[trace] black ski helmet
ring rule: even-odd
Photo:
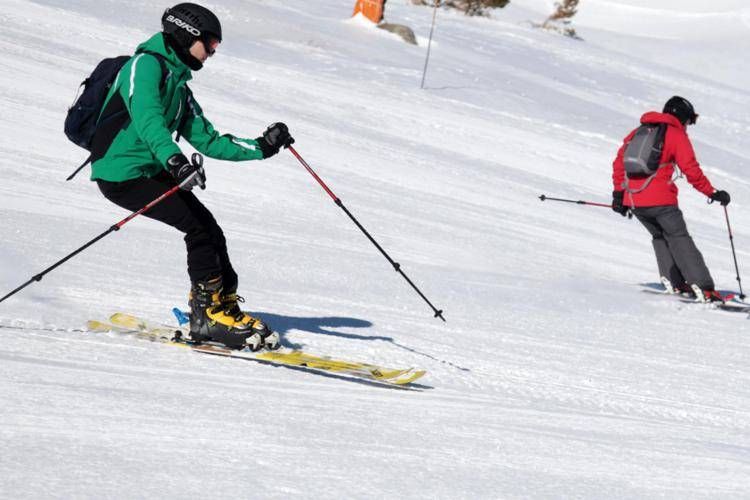
[[[695,124],[699,115],[695,111],[693,105],[685,98],[677,96],[672,96],[666,103],[662,112],[675,116],[682,124]]]
[[[207,43],[211,37],[222,41],[222,31],[220,21],[209,9],[193,3],[180,3],[171,8],[167,8],[162,17],[163,32],[169,35],[182,47],[189,50],[190,46],[199,39]]]

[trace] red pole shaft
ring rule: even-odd
[[[151,208],[176,192],[181,188],[177,185],[172,188],[139,210],[133,213],[127,217],[116,224],[117,230],[118,230],[128,222]]]
[[[288,148],[290,151],[307,170],[315,179],[333,200],[338,203],[340,200],[331,190],[309,165],[298,153],[291,144]]]

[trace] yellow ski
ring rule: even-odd
[[[112,331],[167,344],[188,347],[197,352],[235,358],[249,359],[269,364],[299,367],[368,379],[388,384],[403,385],[411,383],[425,375],[426,371],[412,368],[400,369],[384,368],[373,364],[339,360],[324,356],[316,356],[298,350],[284,351],[268,351],[254,352],[243,350],[235,350],[209,343],[191,344],[184,340],[175,338],[176,333],[181,333],[184,339],[187,335],[184,330],[150,323],[136,316],[124,313],[115,313],[110,318],[111,324],[94,321],[89,322],[89,329],[93,331]]]

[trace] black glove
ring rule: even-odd
[[[725,191],[721,190],[717,190],[709,197],[713,201],[718,201],[723,207],[729,204],[731,199],[729,194]]]
[[[612,208],[614,212],[618,213],[623,216],[626,216],[629,209],[629,207],[623,205],[624,191],[613,191],[612,196],[613,200],[612,201]]]
[[[263,153],[264,159],[269,158],[278,153],[281,147],[287,148],[295,142],[289,132],[288,127],[283,123],[279,122],[271,125],[264,131],[262,136],[256,139]]]
[[[167,168],[172,175],[183,190],[189,191],[197,185],[202,189],[205,189],[206,176],[203,167],[203,157],[197,153],[192,154],[192,164],[183,154],[179,153],[172,156],[167,160]]]

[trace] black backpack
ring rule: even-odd
[[[104,59],[99,63],[89,77],[84,80],[79,87],[84,86],[83,91],[74,103],[69,109],[65,120],[64,131],[67,137],[75,144],[89,151],[92,151],[92,143],[98,127],[103,124],[117,117],[121,117],[127,111],[124,107],[104,117],[102,113],[102,108],[109,92],[121,69],[133,56],[122,55],[117,57]],[[163,88],[169,73],[166,65],[164,56],[158,53],[149,51],[141,51],[137,53],[145,53],[155,56],[159,62],[162,70],[162,77],[159,89]],[[70,180],[93,159],[91,155],[65,180]]]
[[[667,125],[663,123],[645,123],[640,126],[626,147],[624,154],[623,161],[626,175],[633,178],[646,177],[653,175],[662,164],[660,162],[663,151],[666,133]]]

